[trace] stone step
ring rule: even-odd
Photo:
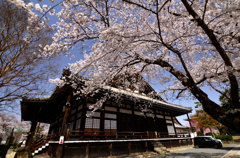
[[[164,147],[164,145],[160,144],[153,144],[153,147]]]
[[[167,150],[167,148],[165,147],[155,147],[154,150],[156,149],[159,150]]]
[[[151,143],[154,148],[154,151],[161,155],[170,153],[170,151],[159,141],[155,141],[151,142]]]
[[[49,146],[49,143],[46,143],[46,144],[36,150],[32,153],[32,157],[33,156],[45,153],[47,150]]]
[[[167,150],[155,149],[154,148],[155,153],[156,151],[157,153],[163,155],[161,154],[166,154],[171,153]]]

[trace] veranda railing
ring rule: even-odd
[[[66,139],[64,140],[78,140],[97,139],[136,139],[140,139],[159,138],[171,138],[188,137],[185,135],[183,135],[187,133],[180,134],[182,133],[178,133],[178,135],[172,135],[166,132],[157,132],[153,131],[139,132],[135,132],[129,131],[125,132],[107,131],[108,132],[104,131],[70,131],[68,130],[66,134]]]

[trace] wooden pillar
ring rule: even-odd
[[[78,107],[76,103],[75,104],[73,111],[74,110],[75,110],[74,117],[74,121],[73,130],[77,129],[76,128],[76,124],[77,120],[78,108],[77,110]]]
[[[68,140],[69,136],[69,133],[70,131],[68,127],[66,134],[65,135],[65,141]]]
[[[89,157],[89,144],[86,145],[85,158],[87,158]]]
[[[87,106],[86,100],[83,101],[82,113],[81,118],[80,131],[84,131],[85,127],[86,116]]]
[[[64,116],[62,124],[62,126],[60,134],[62,136],[64,136],[66,131],[65,131],[67,120],[68,112],[71,105],[70,104],[70,103],[72,92],[70,89],[69,92],[66,105]]]
[[[104,134],[104,130],[105,116],[105,110],[103,110],[102,110],[100,114],[100,131],[101,133],[99,134]],[[103,105],[102,108],[103,109],[105,108],[105,105]]]
[[[168,128],[167,129],[166,116],[165,116],[165,111],[162,111],[162,113],[167,130],[167,135],[169,135]],[[164,135],[166,135],[164,134]],[[164,136],[164,137],[166,137]]]
[[[112,143],[110,143],[109,148],[109,153],[111,157],[112,155]]]
[[[129,142],[128,145],[128,154],[132,153],[131,152],[131,142]]]
[[[192,133],[193,133],[193,130],[190,120],[188,113],[187,112],[187,116],[189,123]]]
[[[148,151],[148,142],[145,142],[145,150]]]
[[[26,146],[31,146],[32,141],[35,134],[36,127],[37,125],[37,121],[35,120],[33,120],[31,124],[30,132],[29,132],[26,143]]]
[[[153,117],[154,123],[154,127],[156,138],[158,137],[158,126],[157,121],[158,123],[156,115],[156,109],[153,109],[154,115],[154,119]]]
[[[165,111],[162,111],[163,117],[166,123]]]
[[[173,118],[172,114],[171,113],[171,118],[174,129],[176,137],[177,136],[177,132],[176,129]]]
[[[134,122],[136,122],[136,118],[134,114],[134,108],[135,104],[133,102],[131,109],[132,107],[131,111],[132,109],[132,116],[131,116],[133,121],[132,124],[132,131],[138,131],[135,129],[137,129],[136,125],[138,125]]]
[[[154,118],[155,120],[157,118],[156,114],[157,116],[156,109],[153,109],[154,114]]]
[[[117,103],[117,132],[119,132],[119,127],[122,127],[118,125],[121,125],[119,124],[120,122],[120,107]],[[122,130],[122,129],[121,128],[121,130]]]
[[[67,101],[65,111],[63,120],[61,129],[60,136],[65,136],[65,140],[66,138],[66,133],[65,129],[67,121],[68,112],[71,105],[70,104],[71,97],[72,93],[72,90],[69,90]],[[64,152],[64,144],[59,144],[56,152],[56,158],[63,158]]]

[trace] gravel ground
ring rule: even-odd
[[[158,155],[158,154],[154,152],[136,153],[128,155],[114,156],[110,156],[106,158],[221,158],[233,148],[237,145],[235,144],[226,144],[224,148],[220,149],[208,148],[199,148],[197,149],[190,146],[186,149],[187,148],[176,148],[173,150],[172,148],[172,151],[175,151],[169,154],[163,155]],[[43,155],[39,155],[33,157],[35,158],[50,158],[48,155],[44,154]],[[226,158],[240,158],[240,156],[226,156],[228,157],[223,157]],[[239,148],[235,148],[235,149],[240,151],[240,149]]]

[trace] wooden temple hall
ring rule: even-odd
[[[136,89],[134,84],[125,80],[123,84],[118,77],[107,86],[101,88],[97,94],[87,96],[85,94],[78,99],[74,95],[74,90],[68,85],[61,87],[57,87],[51,96],[47,98],[23,98],[21,102],[22,121],[31,121],[31,128],[27,140],[26,145],[30,147],[33,155],[46,152],[53,157],[91,157],[115,155],[153,150],[157,151],[157,147],[164,146],[168,148],[176,146],[189,145],[193,142],[189,134],[189,129],[181,125],[176,118],[177,116],[184,115],[188,116],[192,109],[187,107],[171,104],[166,102],[159,96],[154,93],[154,89],[141,77],[141,82],[145,81],[144,88]],[[119,95],[121,101],[116,101],[116,98],[110,98],[105,101],[100,109],[93,112],[88,108],[97,102],[106,92]],[[43,137],[39,139],[34,139],[35,130],[38,122],[50,124],[49,135]],[[152,106],[144,110],[144,105],[149,103]],[[77,84],[84,85],[84,78]]]

